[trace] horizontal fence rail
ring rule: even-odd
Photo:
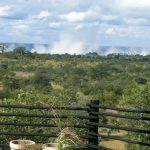
[[[150,130],[145,130],[132,128],[126,127],[122,127],[110,125],[99,124],[93,123],[88,123],[88,125],[96,126],[110,129],[115,129],[128,131],[141,133],[150,134]]]
[[[8,135],[21,136],[34,136],[47,137],[55,138],[58,137],[58,134],[53,133],[53,134],[38,133],[22,133],[8,132],[0,132],[0,135]],[[80,138],[85,139],[87,139],[92,138],[93,140],[97,139],[93,136],[91,135],[84,135],[80,136]]]
[[[143,113],[150,114],[150,110],[139,110],[131,109],[119,108],[108,106],[100,106],[93,104],[87,104],[90,105],[93,107],[94,107],[106,110],[107,109],[119,111],[126,112],[139,113]]]
[[[34,106],[20,105],[10,105],[6,104],[8,105],[4,104],[0,104],[0,108],[9,108],[24,109],[32,109],[30,110],[34,109],[47,110],[74,110],[87,111],[88,109],[88,108],[74,107],[61,107],[47,106]]]
[[[39,127],[60,127],[58,125],[52,124],[36,124],[22,123],[12,123],[4,122],[0,122],[0,126],[4,126],[2,125],[9,126],[18,126],[22,127],[23,126],[28,127],[26,126]],[[85,128],[88,129],[89,127],[90,126],[80,125],[72,125],[74,126],[68,125],[67,127],[81,128]]]
[[[42,106],[17,105],[5,104],[0,104],[0,112],[0,116],[2,120],[0,120],[0,126],[1,128],[5,127],[9,131],[0,131],[0,140],[6,136],[19,138],[24,137],[28,137],[33,139],[38,137],[47,139],[52,138],[57,138],[60,133],[55,133],[43,132],[44,130],[47,131],[47,129],[56,129],[60,127],[59,124],[48,122],[52,119],[66,122],[70,117],[77,120],[76,124],[67,125],[67,127],[72,127],[78,130],[83,130],[84,134],[79,135],[81,139],[85,140],[85,145],[84,150],[112,150],[114,149],[104,147],[100,144],[100,140],[107,139],[122,141],[127,143],[136,144],[144,146],[150,147],[150,141],[138,141],[130,139],[126,137],[117,136],[104,134],[102,134],[100,130],[104,128],[110,130],[121,130],[145,135],[150,137],[150,130],[148,129],[135,128],[131,127],[111,124],[109,123],[101,122],[102,118],[112,117],[114,119],[127,119],[128,122],[133,121],[143,121],[147,123],[150,122],[150,110],[140,110],[121,108],[117,108],[109,106],[101,106],[99,100],[91,100],[89,104],[84,107],[70,107],[72,106],[66,107]],[[9,147],[8,141],[5,143],[0,142],[0,147],[4,149]],[[67,114],[52,114],[54,109],[55,110],[63,112],[67,112]],[[36,131],[32,133],[26,133],[26,128],[31,128]],[[21,132],[16,132],[12,129],[18,128],[25,129]],[[106,110],[114,110],[118,113],[109,112]],[[22,122],[22,119],[30,120],[26,122]],[[66,126],[64,123],[61,128],[65,128]],[[12,121],[8,120],[12,117]],[[36,122],[32,121],[36,118]],[[37,142],[42,143],[42,140]],[[71,114],[70,116],[70,112],[74,112]],[[75,114],[76,111],[79,114]],[[7,119],[3,121],[3,118]],[[27,113],[25,113],[27,109]],[[11,130],[8,129],[11,128]],[[38,119],[43,119],[41,120]]]
[[[109,135],[109,136],[101,134],[99,134],[89,133],[89,135],[93,136],[97,136],[107,139],[117,140],[129,143],[142,145],[143,146],[149,146],[150,148],[150,143],[147,143],[139,141],[130,140],[122,137]]]
[[[114,117],[127,119],[136,120],[149,121],[150,121],[150,118],[148,117],[134,116],[129,116],[117,114],[109,113],[100,112],[98,113],[93,112],[92,114],[96,114],[100,116],[109,116]]]
[[[66,115],[56,115],[58,116],[52,115],[41,115],[37,114],[39,115],[35,114],[21,114],[7,113],[0,113],[0,116],[5,116],[9,117],[10,116],[23,117],[38,118],[49,118],[53,119],[51,118],[58,119],[66,119],[70,117]],[[95,117],[93,116],[90,117],[88,116],[74,115],[74,118],[83,119],[87,119],[87,120],[91,119],[95,119]]]

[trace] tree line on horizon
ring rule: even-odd
[[[110,53],[105,56],[93,51],[94,52],[89,52],[85,54],[67,54],[69,53],[61,54],[49,54],[51,53],[44,54],[40,54],[37,52],[32,52],[25,47],[24,46],[20,46],[15,48],[10,51],[7,50],[8,47],[7,44],[0,44],[0,52],[1,56],[2,54],[7,56],[10,57],[16,57],[14,56],[18,57],[15,55],[25,56],[29,56],[33,58],[34,57],[38,55],[45,57],[51,56],[60,57],[60,56],[65,57],[83,57],[96,58],[103,57],[108,58],[112,58],[129,59],[133,58],[135,59],[150,60],[150,54],[148,55],[133,54],[123,53]]]

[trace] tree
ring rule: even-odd
[[[32,54],[24,47],[18,47],[13,50],[13,51],[17,57],[22,57],[28,55],[29,53]]]
[[[85,56],[93,58],[95,58],[99,57],[98,53],[94,52],[89,52],[88,54],[87,52]]]
[[[35,87],[44,91],[48,91],[52,89],[51,83],[50,82],[50,78],[48,74],[40,72],[38,72],[35,76],[31,78],[31,85],[32,83]]]
[[[2,43],[0,45],[0,53],[2,53],[3,54],[6,50],[8,46],[6,44]]]
[[[136,78],[135,81],[139,84],[146,84],[147,83],[147,79],[140,77]]]

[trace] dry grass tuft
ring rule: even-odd
[[[119,141],[111,140],[107,141],[102,142],[102,145],[108,148],[118,150],[127,150],[127,143]]]
[[[56,143],[57,141],[59,145],[59,149],[61,150],[61,147],[63,147],[63,145],[67,145],[70,147],[68,148],[82,147],[83,145],[83,143],[79,136],[78,136],[76,132],[73,128],[67,127],[63,129],[62,129],[60,133],[59,134],[58,139],[57,137]]]
[[[28,72],[16,71],[15,73],[16,77],[21,78],[29,78],[35,75],[36,74]]]
[[[53,82],[51,82],[51,85],[54,90],[63,90],[64,88],[64,87],[58,84],[56,84]]]

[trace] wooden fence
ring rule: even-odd
[[[45,133],[33,132],[35,133],[20,132],[10,131],[9,128],[13,126],[17,128],[21,127],[22,128],[30,127],[37,128],[57,128],[58,126],[57,124],[53,124],[41,123],[38,122],[34,123],[21,122],[16,119],[17,118],[30,118],[32,121],[32,118],[41,118],[46,120],[49,119],[55,119],[56,117],[54,114],[49,114],[48,111],[55,110],[59,111],[59,110],[63,111],[72,112],[80,112],[82,113],[72,115],[74,116],[72,117],[82,121],[85,120],[85,122],[84,123],[80,123],[76,125],[69,125],[69,127],[72,127],[76,129],[80,129],[85,130],[84,135],[81,134],[80,137],[84,140],[86,144],[84,148],[82,149],[99,150],[97,149],[104,150],[109,150],[111,149],[107,148],[104,147],[99,144],[101,139],[106,139],[117,140],[129,143],[142,145],[143,146],[148,146],[146,147],[150,149],[150,140],[144,141],[138,141],[117,136],[107,135],[100,132],[102,127],[103,128],[110,129],[123,130],[129,132],[135,132],[141,134],[145,134],[147,137],[150,133],[150,130],[146,129],[141,129],[133,128],[125,126],[119,126],[111,125],[104,123],[101,122],[101,117],[105,118],[110,117],[117,118],[121,118],[125,119],[129,121],[139,121],[141,120],[146,122],[150,122],[150,110],[134,110],[128,109],[118,108],[107,106],[101,106],[99,100],[91,100],[90,103],[83,107],[75,107],[71,106],[67,107],[63,107],[41,106],[35,106],[13,105],[8,105],[0,104],[0,109],[7,109],[7,113],[6,111],[0,111],[0,114],[1,118],[4,117],[11,117],[15,118],[15,121],[9,122],[11,121],[1,121],[0,119],[0,125],[1,129],[4,127],[9,130],[5,131],[7,132],[0,130],[0,132],[1,140],[4,136],[7,140],[7,136],[11,137],[16,137],[16,139],[25,138],[31,139],[38,143],[40,141],[36,141],[35,137],[43,137],[48,139],[50,138],[54,138],[58,137],[58,133]],[[3,149],[8,149],[9,145],[9,141],[8,141],[4,143],[0,143],[0,147]],[[68,118],[68,115],[60,114],[58,114],[56,119],[63,119],[63,120]],[[28,110],[28,113],[22,113],[25,112],[19,113],[11,113],[13,112],[8,110]],[[32,113],[32,110],[37,110],[42,111],[44,110],[48,113],[44,114],[40,114]],[[113,113],[113,111],[107,111],[109,110],[113,110],[117,111],[117,113]],[[140,114],[138,115],[130,115],[131,113],[134,114]],[[123,112],[123,115],[122,113],[118,112]],[[125,114],[129,113],[129,115]]]

